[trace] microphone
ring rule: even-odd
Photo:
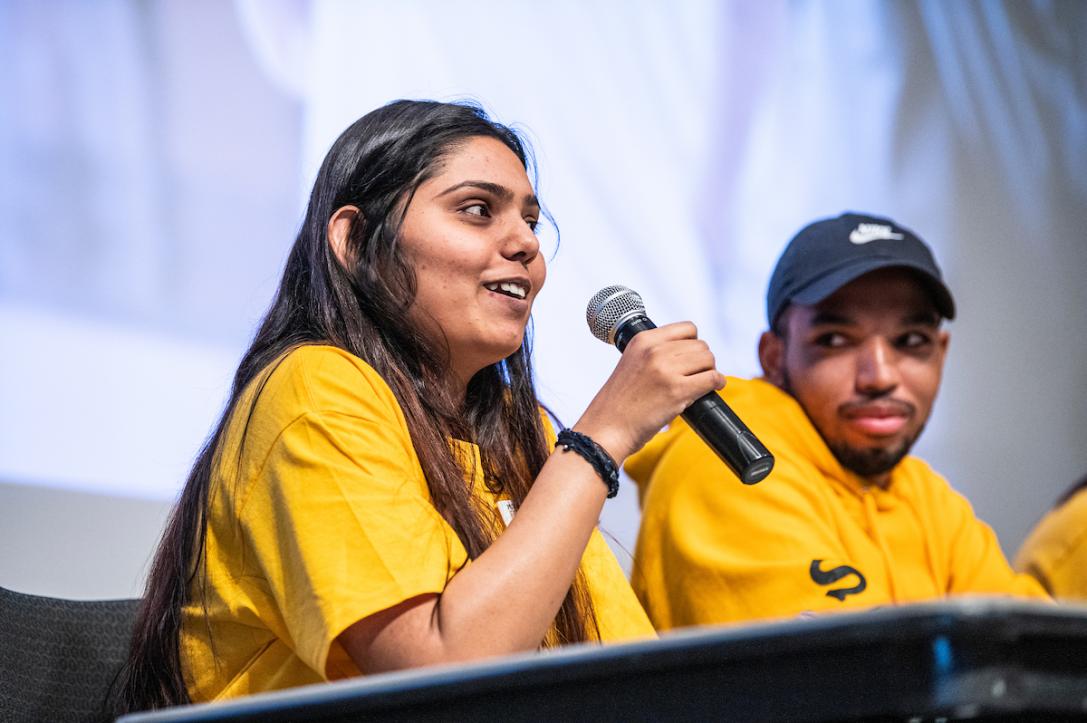
[[[694,401],[681,415],[702,440],[715,452],[744,484],[756,484],[772,471],[774,457],[716,392],[710,392]],[[635,334],[657,327],[646,315],[643,300],[637,292],[619,284],[602,289],[591,298],[586,309],[586,319],[593,335],[608,344],[614,344],[622,353]]]

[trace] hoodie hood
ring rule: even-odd
[[[665,430],[655,436],[640,450],[628,458],[624,465],[624,470],[637,485],[638,492],[639,508],[644,502],[644,496],[653,474],[664,455],[683,434],[691,429],[682,418],[677,417]]]
[[[768,447],[779,464],[790,457],[807,459],[815,463],[821,473],[849,494],[859,497],[874,492],[878,504],[883,504],[888,491],[867,487],[863,480],[841,466],[798,403],[793,397],[764,379],[746,379],[729,377],[725,388],[718,393]],[[671,449],[692,430],[681,418],[676,418],[666,430],[657,435],[639,451],[627,459],[624,469],[637,485],[640,506],[662,460]],[[773,470],[760,484],[772,483],[775,474]]]

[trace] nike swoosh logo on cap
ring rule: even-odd
[[[873,224],[863,223],[849,233],[849,241],[856,245],[861,245],[878,240],[903,240],[903,234],[894,232],[892,226],[881,224]]]

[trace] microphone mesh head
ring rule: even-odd
[[[614,343],[614,336],[621,323],[632,316],[644,315],[645,311],[643,300],[638,293],[624,286],[614,285],[603,288],[592,297],[588,303],[586,311],[586,319],[592,333],[598,339],[609,344]]]

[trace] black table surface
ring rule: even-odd
[[[186,706],[123,717],[124,723],[153,723],[171,721],[488,721],[664,721],[689,720],[786,721],[875,720],[902,721],[983,720],[1087,720],[1087,607],[976,598],[754,625],[692,628],[663,636],[659,640],[604,646],[573,646],[552,652],[504,657],[482,663],[442,666],[303,687],[212,704]]]

